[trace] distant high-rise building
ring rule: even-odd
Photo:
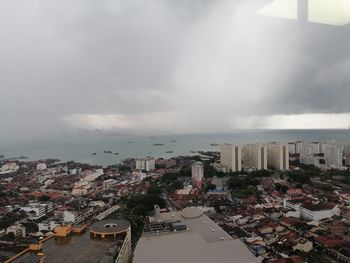
[[[336,142],[327,142],[324,147],[325,153],[325,162],[326,166],[342,166],[343,147],[338,143]]]
[[[286,144],[281,144],[276,142],[272,142],[270,143],[266,143],[265,145],[267,148],[267,167],[272,169],[283,170],[289,170],[289,152],[288,145]]]
[[[289,154],[292,154],[290,155],[295,154],[296,154],[295,143],[293,142],[289,142],[288,144]]]
[[[344,149],[345,157],[345,164],[350,166],[350,142],[349,142],[347,143],[346,144]]]
[[[243,166],[244,166],[258,170],[267,169],[267,147],[263,145],[259,144],[247,144],[243,146],[242,151],[242,156]]]
[[[321,144],[320,142],[312,142],[311,145],[312,150],[312,154],[318,154],[322,153],[322,149]]]
[[[145,158],[141,159],[136,159],[136,169],[140,170],[151,171],[155,169],[155,162],[154,158]]]
[[[220,150],[220,163],[224,166],[229,170],[234,172],[241,171],[241,147],[236,145],[228,144],[222,144]]]
[[[203,180],[204,174],[204,166],[202,162],[196,162],[192,164],[192,182],[193,186],[200,188],[201,188]]]

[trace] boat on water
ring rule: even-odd
[[[119,155],[119,152],[115,152],[114,155]]]
[[[166,151],[166,153],[173,153],[173,151]]]
[[[111,151],[104,151],[104,153],[111,154],[113,152]]]
[[[97,155],[97,153],[95,152],[93,153],[91,154],[93,155]]]
[[[211,143],[210,146],[219,146],[219,144],[217,143]]]
[[[162,143],[156,143],[152,145],[156,146],[161,146],[165,144]]]

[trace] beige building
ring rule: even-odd
[[[195,162],[194,164],[193,162],[191,169],[192,167],[192,182],[193,186],[200,188],[201,188],[203,180],[204,174],[204,164],[201,162]]]
[[[276,142],[272,142],[270,143],[266,143],[265,145],[267,149],[267,167],[270,169],[285,170],[289,170],[289,151],[288,146],[287,144],[283,144]]]
[[[229,170],[234,172],[241,171],[241,147],[236,145],[228,144],[222,144],[220,148],[220,163]]]
[[[324,154],[325,160],[326,167],[327,166],[342,166],[343,147],[339,143],[333,142],[327,142],[324,147],[325,151],[325,156]]]
[[[260,170],[267,169],[267,147],[263,145],[259,144],[247,144],[243,146],[242,151],[242,156],[243,166],[249,168],[255,169],[256,170]]]

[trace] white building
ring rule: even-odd
[[[267,169],[267,147],[264,146],[260,144],[247,144],[243,146],[242,151],[242,156],[243,166],[257,170],[260,170]]]
[[[322,143],[320,142],[312,142],[311,145],[312,150],[312,154],[318,154],[322,153],[322,145],[321,147]]]
[[[296,153],[295,144],[294,142],[289,142],[288,145],[289,154],[291,155]]]
[[[72,195],[76,196],[80,196],[87,195],[90,189],[91,189],[91,185],[90,182],[83,180],[75,183],[73,188],[72,191]]]
[[[15,172],[19,169],[19,167],[16,162],[11,162],[3,164],[1,168],[0,169],[0,174],[5,174]]]
[[[145,158],[141,159],[136,159],[136,169],[141,170],[141,171],[144,170],[149,172],[155,169],[155,159],[153,158]]]
[[[265,145],[267,148],[267,167],[271,169],[284,170],[289,170],[289,152],[288,145],[286,144],[281,144],[276,142],[272,142],[270,143],[266,143]]]
[[[29,212],[34,213],[34,219],[38,219],[48,214],[49,213],[53,212],[53,204],[51,203],[31,203],[24,207],[22,207],[20,208],[26,212]]]
[[[104,181],[103,182],[103,190],[106,190],[104,191],[112,189],[115,185],[116,187],[117,181],[113,179],[108,179]]]
[[[66,223],[72,223],[76,222],[78,217],[79,217],[77,212],[73,211],[71,211],[65,210],[63,213],[63,221]]]
[[[220,163],[224,166],[229,170],[234,172],[241,171],[242,162],[241,159],[241,147],[236,145],[228,144],[222,144],[220,148]]]
[[[56,227],[60,225],[58,222],[54,221],[44,221],[39,223],[38,224],[38,230],[39,232],[46,231],[51,231],[53,232]]]
[[[45,170],[47,167],[48,166],[44,163],[38,163],[36,167],[37,170],[40,171]]]
[[[84,171],[85,175],[85,177],[83,179],[84,181],[91,182],[95,181],[96,179],[102,175],[103,175],[103,169],[96,169],[98,170],[94,170]]]
[[[148,176],[146,175],[148,174],[144,173],[140,170],[141,171],[133,171],[132,176],[132,181],[136,182],[137,183],[141,183],[143,179],[144,179]]]
[[[202,162],[196,162],[192,164],[192,184],[196,187],[200,188],[202,185],[204,174],[204,166]]]
[[[309,204],[304,204],[300,202],[296,202],[291,200],[284,199],[283,201],[284,207],[285,208],[291,209],[300,212],[300,216],[311,220],[318,221],[331,218],[334,216],[338,216],[340,214],[340,210],[338,206],[336,205],[332,205],[327,203]]]
[[[335,142],[327,142],[325,145],[324,149],[325,151],[325,162],[326,166],[342,166],[343,147],[339,144]]]
[[[6,229],[6,233],[9,234],[9,233],[13,233],[15,237],[25,237],[26,235],[26,228],[24,226],[20,225],[14,225],[12,226],[11,226]]]

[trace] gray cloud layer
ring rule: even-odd
[[[16,0],[0,0],[0,105],[1,135],[37,133],[60,129],[66,125],[93,127],[97,123],[102,126],[114,126],[122,128],[148,129],[174,131],[217,131],[240,127],[239,121],[246,116],[311,113],[350,113],[350,56],[350,26],[336,27],[259,16],[255,14],[262,1],[196,0],[112,0],[108,1],[80,0],[69,1],[39,0],[24,1]],[[98,115],[98,121],[91,121],[91,115]]]

